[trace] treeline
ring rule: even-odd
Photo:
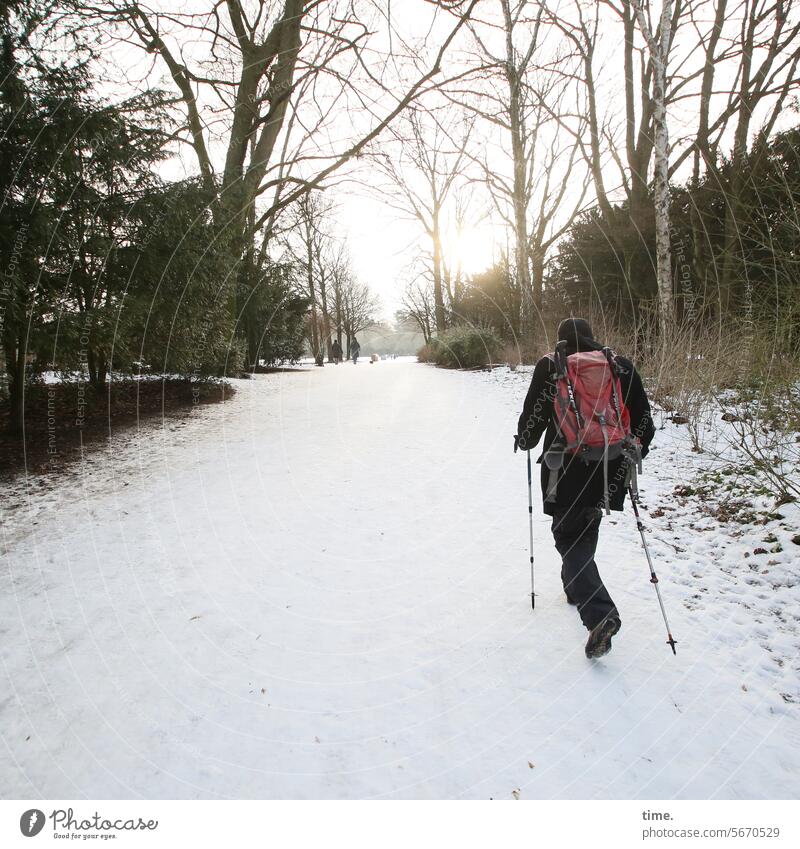
[[[334,335],[348,348],[350,338],[371,322],[377,309],[374,295],[354,274],[336,234],[317,230],[316,200],[412,102],[447,81],[440,73],[449,47],[463,30],[478,0],[419,0],[413,21],[425,33],[435,24],[439,39],[409,50],[406,36],[373,0],[199,3],[177,9],[173,3],[102,0],[88,5],[58,0],[11,0],[0,5],[0,129],[3,161],[0,221],[0,313],[3,363],[2,412],[14,432],[22,431],[25,387],[44,371],[73,372],[79,380],[101,389],[111,374],[146,372],[197,379],[297,358],[309,349],[320,364],[329,354]]]
[[[317,186],[293,176],[287,158],[291,124],[270,171],[266,145],[257,153],[259,134],[275,148],[283,120],[292,120],[311,95],[307,88],[298,91],[296,103],[287,102],[298,68],[288,68],[275,37],[294,37],[303,18],[288,7],[259,19],[264,44],[271,46],[256,76],[245,63],[239,72],[253,88],[247,99],[214,118],[231,133],[224,169],[212,165],[208,144],[197,129],[199,105],[164,41],[162,56],[182,97],[146,84],[127,98],[113,99],[102,93],[116,88],[95,78],[105,51],[123,44],[128,31],[155,33],[163,20],[142,9],[110,3],[89,9],[47,0],[18,0],[0,7],[0,275],[0,400],[11,433],[23,434],[26,388],[48,371],[86,384],[92,398],[100,398],[110,376],[154,375],[197,381],[300,358],[309,348],[317,358],[333,332],[348,339],[372,320],[376,301],[367,287],[357,281],[342,250],[334,256],[332,235],[324,234],[313,214],[307,222],[310,241],[300,251],[299,223],[319,203],[310,196]],[[166,175],[184,170],[179,157],[189,138],[200,168],[192,176],[170,180]],[[200,14],[185,16],[176,32],[180,40],[192,22],[209,22]],[[287,88],[276,93],[273,77],[280,62]],[[343,24],[333,13],[329,41]],[[268,183],[270,202],[260,203],[265,190],[258,180]],[[333,278],[330,304],[326,302],[326,280]],[[216,37],[213,25],[206,26],[210,40]],[[143,57],[153,45],[145,38]]]
[[[696,320],[698,336],[710,322],[735,324],[744,318],[792,328],[779,342],[796,338],[797,131],[793,129],[800,68],[800,5],[790,0],[778,4],[756,0],[610,0],[596,3],[501,0],[486,5],[470,31],[474,39],[466,74],[434,108],[411,115],[395,132],[396,155],[382,166],[398,207],[416,213],[427,251],[410,275],[403,307],[429,340],[458,325],[479,325],[524,351],[539,349],[563,310],[602,312],[608,322],[627,322],[634,333],[639,322],[669,339],[673,326]],[[507,235],[495,267],[482,274],[465,274],[446,246],[448,232],[468,232],[488,217]]]
[[[670,202],[672,282],[678,320],[690,322],[744,315],[774,329],[775,334],[792,347],[799,345],[800,293],[800,126],[767,138],[760,135],[735,164],[728,159],[696,182],[673,188]],[[559,247],[548,280],[556,301],[560,296],[571,309],[604,309],[623,316],[635,316],[640,307],[657,296],[654,226],[653,216],[644,217],[635,231],[630,225],[630,211],[626,203],[614,206],[610,222],[596,209],[582,215]],[[728,216],[735,236],[733,248],[725,229]]]
[[[746,321],[769,335],[783,352],[797,354],[800,346],[800,126],[768,137],[758,136],[737,165],[738,200],[733,221],[736,240],[732,262],[726,232],[726,211],[731,202],[734,165],[728,160],[698,181],[672,187],[670,207],[671,271],[678,324],[696,327],[698,339],[713,325]],[[605,214],[596,206],[579,215],[558,245],[544,277],[541,330],[546,333],[565,314],[599,315],[610,326],[651,322],[658,299],[654,213],[639,215],[633,227],[629,202],[614,204]],[[512,264],[507,259],[483,273],[465,277],[458,303],[452,303],[450,322],[490,329],[499,340],[519,342],[511,317],[520,305]]]
[[[323,365],[325,361],[333,362],[333,339],[337,340],[346,358],[350,357],[351,345],[357,334],[374,324],[380,308],[380,302],[369,286],[359,281],[353,269],[346,238],[338,234],[340,229],[333,202],[317,193],[304,196],[287,212],[285,228],[278,240],[283,246],[294,267],[301,271],[310,306],[307,327],[310,350],[317,365]]]
[[[4,164],[0,224],[0,248],[5,261],[2,289],[2,338],[13,431],[22,430],[24,384],[43,371],[74,372],[85,377],[95,390],[104,387],[111,370],[126,373],[151,372],[195,378],[236,373],[244,362],[251,322],[258,326],[255,356],[270,361],[301,356],[307,300],[298,294],[294,269],[251,251],[242,262],[232,251],[228,235],[215,224],[212,198],[196,178],[170,183],[158,176],[158,167],[167,157],[171,126],[164,92],[155,91],[115,104],[98,98],[84,66],[22,73],[7,28],[4,37],[0,155]],[[248,300],[246,314],[232,326],[228,302],[231,277]]]

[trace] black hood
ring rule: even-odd
[[[565,340],[567,344],[567,349],[569,353],[584,351],[593,351],[602,350],[603,346],[594,339],[592,328],[587,320],[580,318],[569,318],[562,321],[559,325],[557,335],[558,340]]]

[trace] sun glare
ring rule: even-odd
[[[463,273],[468,275],[484,271],[493,264],[495,250],[494,235],[489,227],[471,227],[462,229],[459,233],[452,231],[447,233],[443,240],[443,251],[446,262],[454,273],[459,267]]]

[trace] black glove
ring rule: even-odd
[[[524,435],[516,434],[514,437],[514,452],[516,453],[518,449],[527,450],[528,448]]]

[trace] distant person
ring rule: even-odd
[[[561,579],[568,603],[576,605],[582,621],[590,633],[584,651],[588,658],[600,657],[611,649],[611,638],[621,629],[621,616],[603,582],[594,559],[603,512],[623,510],[629,466],[647,455],[649,445],[655,433],[649,403],[639,375],[631,362],[595,341],[591,326],[584,319],[572,318],[560,322],[555,353],[541,358],[537,364],[518,424],[515,445],[524,450],[534,449],[544,433],[541,480],[544,513],[551,516],[555,546],[562,558]]]
[[[360,345],[357,339],[354,337],[351,343],[350,351],[352,359],[354,364],[357,364],[357,360],[360,353]]]
[[[331,349],[331,352],[334,363],[338,365],[338,364],[342,362],[342,348],[337,338],[333,342]]]

